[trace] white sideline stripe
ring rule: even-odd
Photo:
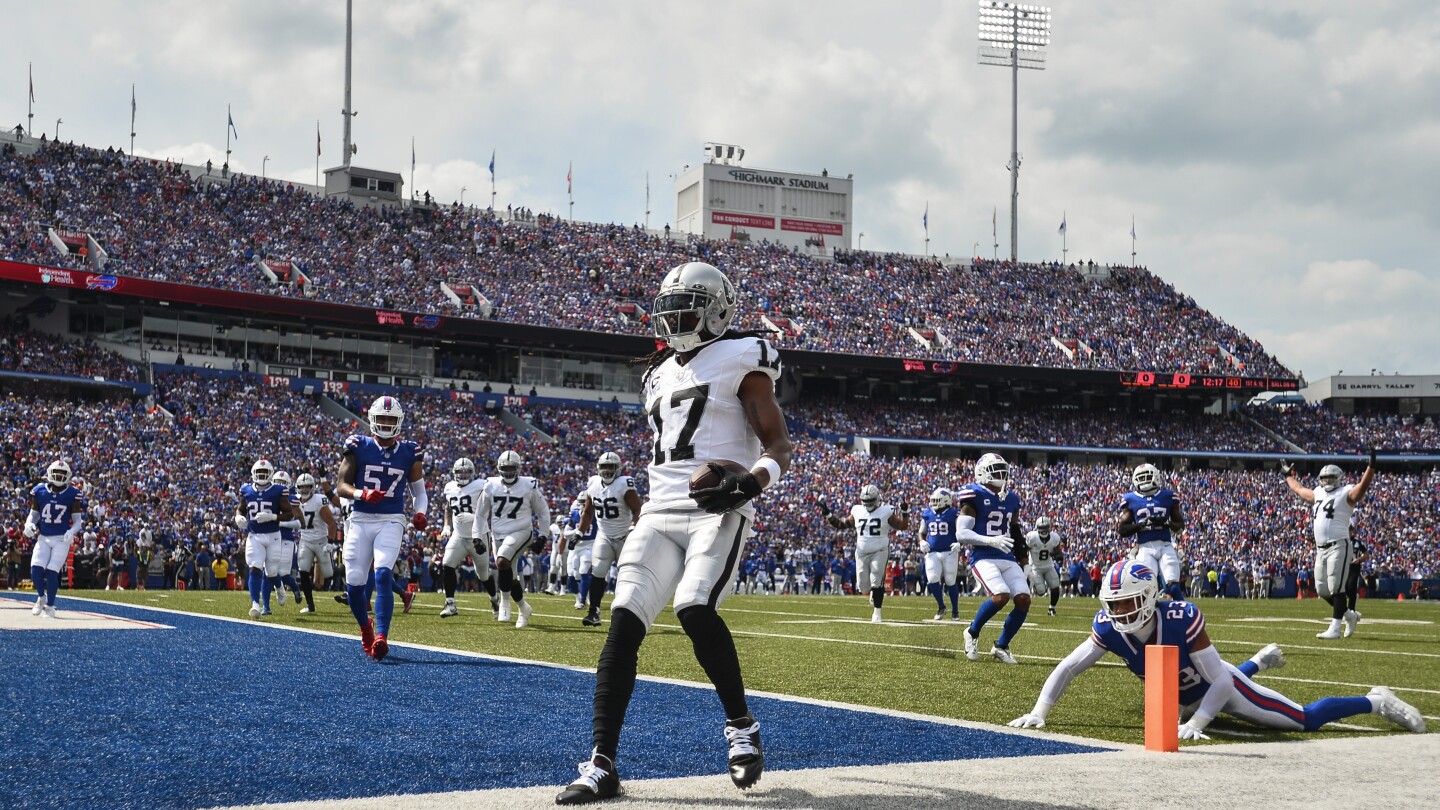
[[[1373,688],[1376,684],[1365,684],[1349,682],[1340,682],[1279,676],[1266,673],[1261,673],[1258,677],[1262,677],[1266,680],[1272,680],[1334,686],[1346,686],[1367,689]],[[1436,690],[1397,686],[1390,686],[1391,690],[1440,695],[1440,690]]]
[[[1374,732],[1382,731],[1383,729],[1353,724],[1334,721],[1326,724],[1328,727],[1341,728],[1349,730],[1354,730]]]
[[[1014,729],[1004,726],[833,701],[747,689],[746,694],[788,702],[919,721],[1017,736],[1061,741],[1106,750],[1143,750],[1143,746],[1026,729]],[[359,637],[331,631],[277,624],[267,624],[250,619],[200,614],[179,610],[80,597],[69,597],[77,600],[228,622],[254,627],[263,627],[357,641]],[[508,657],[414,643],[391,641],[390,648],[409,648],[475,659],[544,667],[594,675],[595,668]],[[714,690],[711,684],[640,674],[636,679],[708,691]],[[682,629],[679,625],[657,624],[652,626]]]

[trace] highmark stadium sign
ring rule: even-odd
[[[830,187],[828,180],[799,177],[788,177],[741,169],[731,169],[728,173],[731,179],[741,182],[814,190],[829,191]]]

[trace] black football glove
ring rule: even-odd
[[[1291,461],[1281,461],[1280,470],[1285,477],[1289,477],[1295,474],[1295,466]]]
[[[759,494],[762,488],[755,476],[750,471],[738,472],[730,472],[712,462],[707,465],[720,479],[716,486],[699,490],[692,491],[690,495],[701,509],[712,514],[721,514],[734,510]]]
[[[902,515],[908,515],[911,510],[911,506],[907,500],[902,500],[900,504],[900,510]]]
[[[1154,529],[1160,529],[1169,528],[1170,524],[1170,520],[1168,516],[1161,516],[1157,515],[1149,518],[1149,526]]]
[[[1368,466],[1373,469],[1377,469],[1377,451],[1372,447],[1369,451],[1368,460]]]
[[[822,516],[829,517],[832,511],[831,507],[823,501],[817,500],[816,503],[819,510]]]

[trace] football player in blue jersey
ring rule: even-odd
[[[960,513],[953,505],[953,494],[949,489],[941,487],[933,490],[929,498],[929,506],[921,512],[919,535],[922,539],[922,549],[925,553],[924,564],[928,591],[937,602],[937,611],[933,621],[943,621],[945,610],[944,595],[950,596],[952,619],[958,621],[959,617],[958,605],[959,587],[957,578],[958,568],[957,523]]]
[[[282,552],[279,523],[296,519],[287,488],[274,480],[275,468],[267,459],[259,459],[252,465],[251,480],[240,488],[235,517],[235,526],[248,534],[244,541],[248,588],[252,603],[249,614],[255,620],[267,613],[271,589],[278,581]]]
[[[1251,680],[1260,672],[1285,665],[1283,651],[1272,643],[1238,668],[1222,660],[1207,634],[1204,617],[1196,605],[1175,599],[1159,605],[1155,571],[1139,559],[1114,563],[1101,580],[1102,609],[1095,616],[1090,637],[1081,644],[1051,672],[1032,711],[1008,724],[1020,728],[1044,728],[1050,710],[1076,676],[1100,660],[1106,652],[1117,654],[1137,677],[1145,679],[1146,649],[1149,644],[1176,645],[1179,649],[1179,683],[1183,721],[1178,733],[1182,740],[1209,739],[1204,730],[1220,712],[1262,727],[1288,731],[1314,731],[1328,723],[1358,714],[1375,713],[1413,732],[1422,733],[1427,729],[1421,712],[1398,698],[1388,687],[1378,686],[1362,697],[1327,697],[1303,706]]]
[[[23,535],[34,540],[31,562],[31,578],[38,595],[31,613],[36,616],[56,617],[55,599],[58,591],[60,570],[64,567],[70,548],[81,526],[86,505],[83,495],[71,482],[71,469],[67,462],[59,459],[48,466],[44,482],[30,489],[31,509],[24,524]]]
[[[1164,487],[1161,473],[1154,465],[1146,463],[1136,467],[1132,475],[1133,491],[1124,495],[1118,508],[1121,513],[1113,527],[1121,537],[1131,538],[1136,545],[1138,559],[1160,574],[1165,582],[1159,589],[1177,601],[1185,598],[1181,577],[1182,568],[1180,559],[1173,544],[1174,535],[1185,528],[1185,520],[1180,498],[1173,490]]]
[[[405,497],[408,490],[414,510],[410,522],[419,531],[427,526],[428,497],[423,476],[424,451],[416,442],[399,439],[405,413],[396,398],[382,395],[372,403],[367,414],[371,436],[353,435],[347,438],[338,474],[337,496],[353,499],[353,511],[348,522],[342,549],[349,606],[362,632],[362,644],[366,653],[379,662],[388,655],[388,634],[394,606],[394,580],[392,569],[400,553],[405,525]],[[368,615],[366,589],[372,570],[375,580],[374,621]]]
[[[297,532],[303,526],[291,476],[287,471],[277,470],[274,474],[272,480],[284,488],[285,494],[294,509],[295,519],[280,521],[280,552],[277,558],[278,567],[272,571],[267,571],[267,575],[272,579],[271,588],[276,594],[280,605],[285,606],[287,592],[294,593],[297,605],[304,604],[294,575],[296,551],[298,539]],[[269,612],[267,603],[265,612]]]
[[[957,535],[960,542],[970,546],[969,557],[973,573],[989,597],[981,603],[972,622],[963,632],[966,658],[978,660],[979,637],[985,624],[1012,600],[1014,604],[991,651],[992,656],[1006,665],[1017,663],[1009,649],[1010,643],[1023,625],[1031,602],[1028,580],[1024,567],[1028,562],[1028,546],[1018,520],[1021,505],[1018,495],[1009,490],[1010,466],[999,454],[990,453],[982,456],[975,466],[975,481],[956,492],[956,499],[960,504],[960,516],[957,522]]]

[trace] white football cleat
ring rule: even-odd
[[[442,618],[446,618],[458,615],[458,609],[456,605],[453,601],[447,601],[443,609],[438,615]]]
[[[304,614],[308,614],[313,612],[309,606],[304,606],[306,607],[302,607],[299,613]]]
[[[497,621],[509,623],[511,616],[510,599],[507,595],[500,598],[498,612],[496,616]]]
[[[43,597],[38,597],[31,610],[31,616],[41,616],[44,609]]]
[[[518,617],[515,625],[517,629],[522,629],[528,626],[529,619],[533,611],[531,606],[528,601],[521,601],[518,606]]]
[[[1315,636],[1319,639],[1337,639],[1342,638],[1341,621],[1337,619],[1332,619],[1329,627],[1324,631]]]
[[[945,613],[943,609],[938,611],[935,615],[932,620],[938,622],[943,621]]]
[[[53,619],[57,618],[57,612],[54,606],[47,605],[44,609],[44,613],[46,617]]]
[[[287,593],[285,588],[283,585],[275,590],[276,597],[279,605],[283,606],[287,604]]]
[[[880,608],[873,608],[871,622],[878,624],[882,623],[882,612]]]
[[[579,610],[585,609],[586,605],[584,601],[578,596],[577,597],[574,605],[574,609]]]
[[[992,646],[991,655],[1002,663],[1014,665],[1018,663],[1015,658],[1008,649],[996,646]]]
[[[1347,638],[1352,636],[1362,616],[1358,611],[1352,610],[1347,610],[1342,620],[1344,626],[1343,633],[1343,637]]]
[[[1414,733],[1424,733],[1427,727],[1424,718],[1416,708],[1398,698],[1391,689],[1383,686],[1376,686],[1368,693],[1368,697],[1379,700],[1379,705],[1376,711],[1382,716]]]
[[[1287,663],[1282,650],[1277,644],[1271,643],[1255,654],[1250,660],[1257,665],[1258,669],[1257,673],[1282,668]]]
[[[978,638],[972,635],[968,627],[963,629],[964,651],[966,658],[972,661],[978,660]]]
[[[252,605],[249,611],[250,618],[255,619],[259,619],[262,614],[262,609],[259,602],[252,602]]]

